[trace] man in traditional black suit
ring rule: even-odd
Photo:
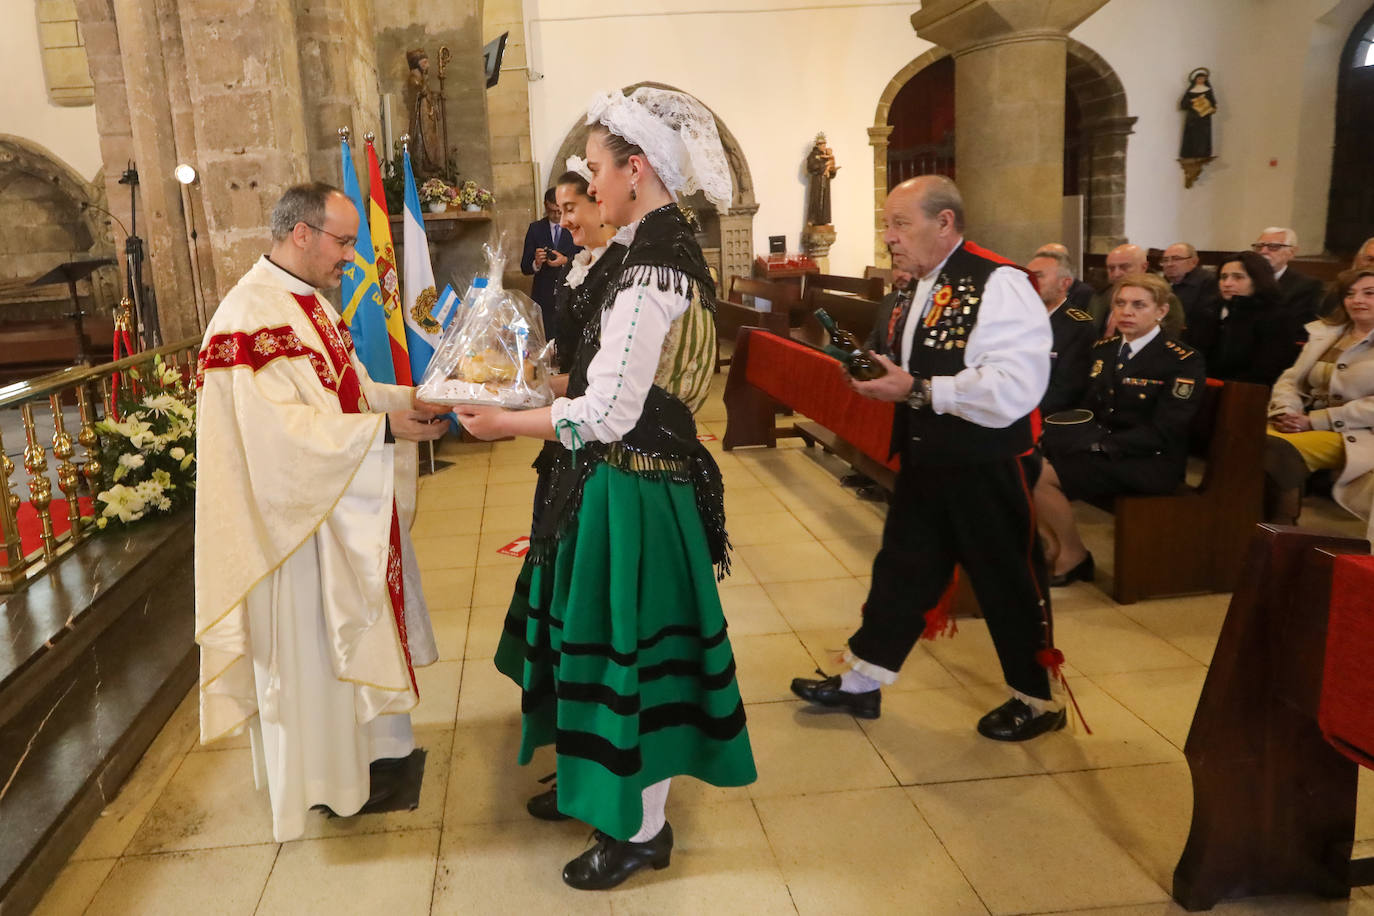
[[[1315,319],[1323,297],[1323,290],[1321,282],[1298,272],[1288,265],[1298,252],[1298,237],[1292,229],[1281,227],[1265,228],[1251,248],[1262,255],[1272,266],[1285,306],[1301,325]]]
[[[541,308],[546,339],[552,340],[556,333],[554,323],[556,286],[563,269],[580,249],[572,240],[571,232],[560,226],[561,215],[555,199],[555,189],[549,188],[544,195],[546,217],[530,224],[526,233],[520,267],[523,274],[534,276],[531,297]]]
[[[1091,347],[1098,336],[1091,315],[1068,304],[1067,294],[1074,280],[1069,259],[1063,255],[1038,254],[1026,267],[1037,282],[1039,296],[1049,312],[1053,343],[1049,384],[1039,406],[1042,416],[1077,407],[1087,386]]]
[[[1162,272],[1183,310],[1185,328],[1181,336],[1185,342],[1205,352],[1213,345],[1219,320],[1221,300],[1215,273],[1200,265],[1196,250],[1192,245],[1179,242],[1166,248],[1161,259]]]
[[[892,683],[922,633],[943,629],[937,608],[957,562],[966,571],[984,614],[1012,698],[980,719],[977,731],[994,740],[1023,741],[1066,725],[1065,708],[1050,692],[1050,671],[1062,658],[1053,647],[1047,574],[1029,494],[1041,466],[1033,447],[1032,414],[1047,384],[1052,337],[1044,308],[1023,270],[963,239],[963,202],[951,180],[932,174],[905,181],[890,192],[884,209],[885,238],[895,265],[917,278],[888,312],[878,311],[875,359],[886,371],[882,378],[849,383],[859,395],[895,404],[892,449],[901,463],[860,627],[848,640],[847,671],[830,677],[793,679],[791,691],[811,703],[871,719],[881,715],[881,687]]]

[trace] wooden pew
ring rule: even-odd
[[[1331,681],[1325,655],[1342,634],[1327,631],[1334,564],[1354,561],[1340,554],[1368,554],[1369,542],[1262,524],[1248,543],[1243,575],[1232,598],[1185,746],[1194,793],[1192,828],[1174,873],[1172,896],[1188,910],[1207,910],[1222,899],[1264,894],[1311,894],[1338,898],[1348,896],[1351,883],[1370,883],[1368,864],[1350,862],[1356,812],[1357,764],[1329,745],[1319,724],[1319,707],[1326,708],[1329,692],[1343,687]],[[1367,658],[1361,658],[1358,671],[1366,686],[1370,679]],[[1345,736],[1374,746],[1374,735]],[[1367,607],[1367,595],[1359,595],[1360,607]]]
[[[735,338],[739,328],[749,326],[762,327],[786,336],[792,312],[797,302],[797,291],[793,286],[738,276],[731,276],[726,300],[717,302],[715,321],[717,333],[717,350],[716,371],[730,365]],[[759,311],[756,306],[757,298],[769,302],[769,311]]]
[[[1206,447],[1206,465],[1202,481],[1196,488],[1186,485],[1169,496],[1126,496],[1115,499],[1115,568],[1113,599],[1123,605],[1147,598],[1193,593],[1230,591],[1235,587],[1249,533],[1262,515],[1263,455],[1269,390],[1262,385],[1228,382],[1219,388],[1209,385],[1203,396],[1216,399]],[[1213,408],[1205,402],[1199,414],[1206,418]]]
[[[845,293],[867,299],[880,300],[884,294],[883,280],[878,277],[866,277],[862,278],[825,274],[813,274],[802,277],[802,296],[803,302],[813,290],[837,293]]]
[[[859,471],[890,491],[895,483],[896,460],[887,458],[894,405],[860,397],[846,386],[834,359],[816,349],[754,326],[739,329],[724,395],[728,421],[722,445],[727,451],[742,446],[775,446],[779,438],[802,435],[821,444]],[[812,419],[778,427],[777,412],[784,405]]]

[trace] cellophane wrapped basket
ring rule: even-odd
[[[446,331],[420,383],[419,397],[432,403],[492,405],[517,409],[547,406],[554,399],[549,384],[551,370],[540,308],[526,295],[503,287],[502,278],[506,260],[503,248],[484,247],[487,264],[486,286],[474,285],[460,315]]]

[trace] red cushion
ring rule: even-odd
[[[1324,674],[1318,713],[1319,724],[1326,739],[1342,753],[1364,766],[1374,768],[1374,668],[1370,665],[1374,656],[1374,556],[1337,556],[1334,563]]]
[[[862,397],[850,390],[842,377],[836,360],[822,351],[772,334],[757,333],[750,336],[746,376],[748,383],[794,409],[853,445],[869,457],[895,470],[898,460],[889,456],[894,409],[893,404]]]

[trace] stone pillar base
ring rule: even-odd
[[[801,246],[802,252],[810,257],[816,262],[822,273],[829,273],[828,254],[831,247],[836,239],[837,235],[833,225],[827,224],[818,226],[808,222],[801,235]]]

